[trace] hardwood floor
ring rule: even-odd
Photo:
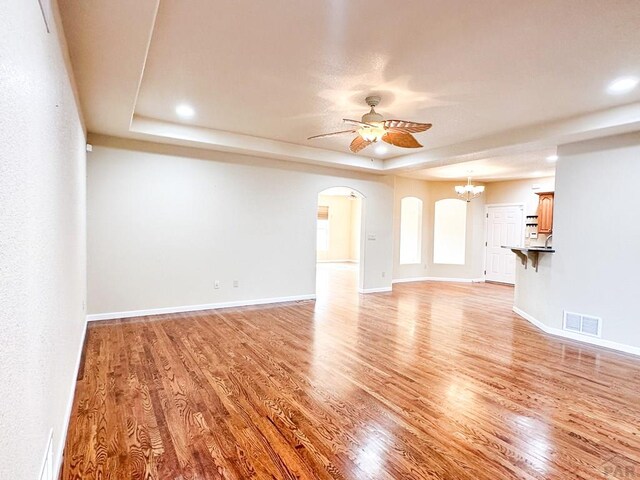
[[[511,312],[513,291],[510,287],[484,284],[412,283],[394,285],[393,293],[356,295],[354,268],[319,267],[319,300],[260,307],[238,308],[90,324],[66,447],[62,479],[168,479],[271,478],[282,479],[565,479],[640,478],[640,359],[547,336]]]

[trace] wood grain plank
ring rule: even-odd
[[[640,358],[548,336],[512,313],[513,289],[502,285],[427,282],[395,285],[392,293],[358,295],[354,268],[319,266],[318,300],[268,306],[237,308],[94,323],[89,326],[66,445],[61,479],[124,478],[163,479],[487,479],[603,479],[612,466],[640,477]]]

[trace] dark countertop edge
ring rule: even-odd
[[[507,246],[503,245],[500,247],[505,248],[507,248],[513,250],[518,250],[524,252],[532,251],[533,252],[551,253],[555,253],[555,249],[551,248],[539,247],[527,247]]]

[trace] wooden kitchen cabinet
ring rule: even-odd
[[[548,235],[552,233],[553,227],[554,192],[540,192],[539,194],[538,215],[538,233]]]

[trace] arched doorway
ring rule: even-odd
[[[316,295],[320,301],[339,295],[349,295],[355,298],[361,285],[361,276],[364,250],[363,245],[363,212],[364,196],[358,191],[349,187],[339,186],[326,189],[318,193],[316,260],[317,264],[316,273]]]

